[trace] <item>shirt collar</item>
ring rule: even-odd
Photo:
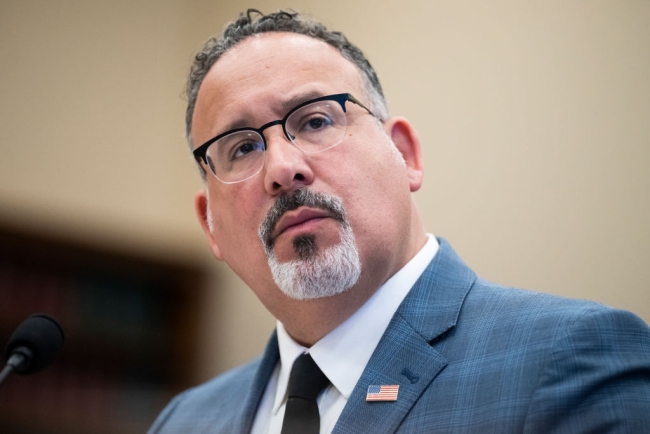
[[[394,314],[405,297],[438,251],[439,244],[433,235],[427,234],[427,241],[421,250],[401,269],[389,279],[367,300],[365,304],[344,322],[308,349],[295,342],[286,331],[281,322],[277,321],[277,332],[281,363],[273,409],[273,414],[277,413],[285,399],[289,376],[293,363],[298,356],[308,351],[316,363],[344,398],[348,399]]]

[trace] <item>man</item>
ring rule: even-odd
[[[369,62],[344,36],[298,14],[282,12],[264,16],[250,9],[198,54],[189,79],[187,131],[191,146],[205,177],[205,189],[196,196],[197,213],[215,256],[226,262],[250,287],[279,322],[263,357],[176,397],[159,417],[150,433],[267,433],[308,432],[294,426],[295,418],[309,419],[320,433],[525,432],[641,432],[650,426],[650,329],[636,316],[595,304],[500,287],[477,278],[459,259],[448,244],[427,234],[410,194],[421,187],[423,172],[419,139],[407,119],[388,116],[380,84]],[[319,382],[312,397],[295,389]],[[296,373],[305,366],[309,374]]]

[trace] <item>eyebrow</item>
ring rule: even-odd
[[[286,113],[302,103],[312,99],[318,98],[325,95],[322,92],[314,90],[304,93],[300,94],[292,97],[285,101],[280,104],[282,111],[286,114]]]
[[[296,95],[280,103],[279,104],[280,111],[286,115],[288,112],[302,103],[325,95],[321,91],[313,90]],[[240,119],[224,126],[221,134],[239,128],[257,128],[260,126],[251,126],[247,121]],[[270,119],[259,125],[261,126],[276,119]]]

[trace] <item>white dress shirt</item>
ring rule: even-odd
[[[317,398],[321,420],[320,433],[325,434],[331,433],[366,365],[400,304],[438,251],[439,244],[433,235],[427,234],[428,240],[420,251],[401,269],[381,286],[365,304],[344,322],[308,349],[295,342],[287,333],[281,322],[277,322],[277,332],[280,354],[280,358],[265,390],[252,427],[252,434],[280,434],[286,405],[288,380],[293,363],[297,357],[306,352],[310,353],[313,359],[331,383]]]

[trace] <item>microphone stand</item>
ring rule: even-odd
[[[19,371],[23,367],[24,367],[30,356],[22,352],[24,351],[29,352],[31,355],[31,351],[25,347],[19,347],[9,358],[6,365],[0,373],[0,387],[8,377],[15,371]]]
[[[2,385],[4,383],[5,379],[9,377],[9,376],[13,371],[13,366],[12,366],[9,364],[8,363],[0,373],[0,385]]]

